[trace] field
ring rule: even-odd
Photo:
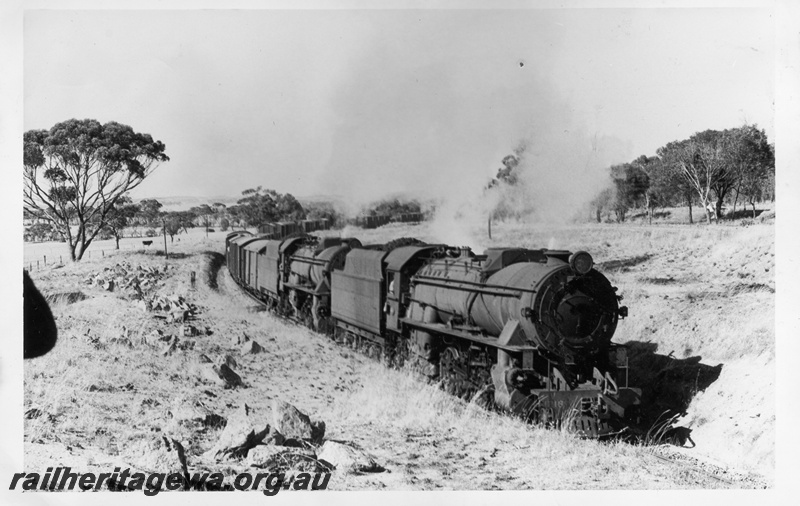
[[[79,263],[42,268],[31,273],[38,287],[52,297],[60,341],[52,353],[25,363],[25,446],[27,470],[56,465],[96,471],[118,466],[148,469],[148,449],[154,437],[165,435],[181,443],[190,469],[219,469],[228,474],[248,469],[246,459],[217,463],[207,456],[225,430],[207,420],[232,419],[244,403],[267,422],[275,401],[286,401],[327,426],[325,439],[347,443],[371,455],[384,471],[375,473],[335,471],[329,488],[342,490],[625,489],[747,488],[772,486],[775,448],[774,225],[756,220],[753,225],[591,224],[554,227],[518,223],[494,224],[492,241],[480,227],[461,231],[467,240],[484,245],[588,250],[623,295],[631,315],[620,323],[614,341],[629,344],[632,368],[630,384],[643,387],[649,410],[685,408],[677,424],[691,428],[696,447],[664,450],[694,464],[689,466],[663,460],[653,446],[583,440],[564,432],[533,427],[450,397],[403,370],[393,370],[300,327],[248,309],[254,303],[241,293],[220,263],[225,233],[195,231],[170,245],[170,260],[151,251],[134,248],[114,255],[92,256]],[[201,335],[170,340],[182,327],[143,310],[121,290],[108,291],[86,279],[112,271],[118,265],[129,271],[141,267],[159,271],[152,295],[181,297],[198,310],[191,322]],[[434,242],[442,240],[437,223],[328,232],[359,237],[365,244],[406,236]],[[207,358],[218,364],[229,355],[244,386],[224,389],[208,372]],[[241,344],[245,335],[265,348],[261,354],[247,354]],[[196,272],[195,287],[190,284],[190,272]]]

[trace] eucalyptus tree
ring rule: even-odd
[[[124,195],[119,197],[106,215],[105,222],[105,230],[109,232],[115,239],[115,249],[119,249],[119,242],[123,234],[125,228],[131,225],[133,219],[140,210],[138,204],[134,204],[129,196]]]
[[[139,185],[161,163],[169,160],[162,142],[156,141],[148,134],[136,132],[129,126],[114,122],[103,124],[91,119],[80,120],[73,119],[55,124],[50,130],[31,130],[24,133],[24,179],[23,200],[25,209],[34,216],[50,223],[67,243],[71,260],[78,261],[101,230],[106,227],[109,214],[122,196]]]
[[[658,155],[664,163],[680,172],[682,177],[697,195],[706,215],[707,221],[710,225],[712,218],[713,209],[712,202],[712,193],[715,183],[721,178],[725,177],[725,168],[721,143],[717,142],[717,137],[712,135],[708,131],[701,134],[697,134],[686,140],[671,142],[657,150]]]

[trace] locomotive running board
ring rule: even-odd
[[[327,286],[324,280],[314,288],[310,288],[306,285],[302,285],[286,282],[282,283],[282,288],[288,288],[297,290],[306,293],[310,295],[322,296],[326,295],[330,295],[330,290]]]
[[[534,351],[539,349],[533,346],[525,346],[506,344],[501,343],[500,339],[480,336],[466,332],[453,329],[443,324],[426,323],[406,318],[401,318],[400,321],[405,324],[414,327],[430,332],[442,334],[467,340],[493,348],[509,352],[516,353],[528,351]]]

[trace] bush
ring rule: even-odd
[[[221,221],[220,219],[220,225],[221,231],[227,231],[230,225],[229,220],[225,218],[224,217]]]
[[[154,237],[158,234],[156,234],[156,230],[152,228],[148,228],[145,233],[146,237]]]

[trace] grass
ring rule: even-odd
[[[419,486],[419,471],[424,468],[428,476],[439,477],[429,484],[431,489],[517,489],[630,488],[634,489],[676,487],[716,486],[697,475],[686,481],[680,469],[663,468],[651,461],[647,447],[583,439],[565,430],[547,430],[501,414],[488,412],[473,404],[448,396],[434,385],[421,385],[413,374],[403,370],[388,370],[375,364],[366,364],[359,373],[364,376],[363,387],[352,391],[335,407],[334,418],[341,420],[343,436],[355,426],[364,426],[376,432],[375,438],[387,442],[373,450],[380,460],[404,471],[397,480],[387,479],[393,488],[415,488]],[[359,479],[351,476],[337,486],[346,489]],[[404,454],[408,447],[413,448],[413,455]]]
[[[206,409],[223,417],[245,403],[267,416],[272,399],[286,400],[328,425],[328,438],[351,442],[374,454],[391,472],[367,476],[339,476],[330,486],[339,489],[571,489],[720,487],[719,483],[651,458],[644,447],[584,440],[566,432],[540,429],[448,396],[433,386],[420,384],[409,372],[385,369],[304,329],[246,309],[252,302],[237,289],[219,260],[225,233],[184,237],[169,248],[182,256],[167,260],[152,253],[124,253],[32,273],[42,292],[51,294],[61,340],[50,355],[25,363],[25,410],[40,408],[42,415],[25,421],[25,441],[98,449],[107,454],[126,457],[155,434],[164,434],[182,441],[191,462],[213,445],[221,429],[204,427],[196,422]],[[555,227],[517,223],[495,224],[492,244],[588,250],[624,296],[632,315],[620,323],[614,341],[635,343],[664,358],[671,353],[677,361],[697,357],[710,367],[724,363],[717,380],[690,393],[695,398],[681,423],[693,423],[698,449],[732,463],[752,462],[753,467],[767,475],[774,464],[774,389],[769,372],[774,366],[774,242],[772,226],[595,225]],[[199,306],[197,326],[211,328],[212,335],[196,338],[196,348],[164,356],[160,347],[142,343],[156,327],[175,334],[175,329],[137,309],[118,292],[110,293],[82,283],[87,276],[123,260],[135,265],[171,265],[156,294],[176,294]],[[216,361],[227,353],[234,357],[247,388],[226,391],[202,380],[201,352]],[[375,230],[342,232],[370,243],[412,235],[436,243],[430,225],[394,225]],[[268,350],[257,356],[242,356],[231,341],[245,333]],[[196,289],[189,287],[189,272],[196,271]],[[469,234],[479,238],[486,232],[476,226]],[[125,327],[130,343],[120,338]],[[88,298],[71,295],[82,291]]]

